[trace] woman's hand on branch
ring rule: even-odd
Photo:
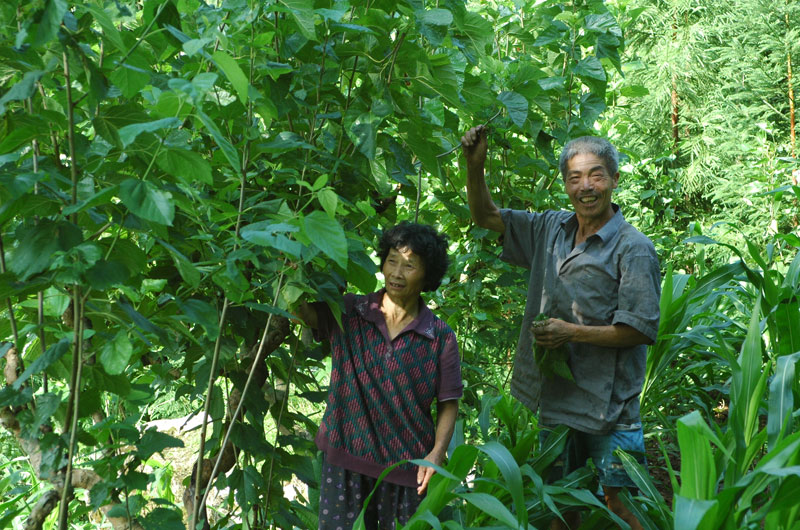
[[[462,149],[467,161],[468,168],[483,168],[486,160],[488,150],[487,133],[487,128],[483,125],[479,125],[470,129],[462,136],[461,141]]]

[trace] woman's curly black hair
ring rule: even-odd
[[[408,248],[422,259],[425,270],[425,277],[422,291],[435,291],[439,286],[448,268],[449,260],[447,253],[447,237],[439,233],[431,226],[404,221],[383,232],[378,247],[381,270],[391,249],[399,250]]]

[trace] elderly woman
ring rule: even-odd
[[[315,329],[315,336],[331,343],[332,366],[327,406],[315,443],[323,453],[319,510],[319,529],[350,529],[382,471],[404,459],[424,459],[438,465],[442,463],[452,435],[462,390],[459,356],[454,332],[425,305],[419,293],[437,289],[448,265],[446,239],[429,226],[404,222],[384,232],[379,244],[380,263],[385,282],[384,289],[364,296],[345,294],[341,329],[327,305],[318,303],[301,307],[300,316],[306,324]],[[365,523],[367,528],[394,529],[396,520],[403,525],[416,510],[433,472],[432,468],[406,464],[391,470],[366,508]],[[437,406],[436,422],[431,414],[434,401]]]

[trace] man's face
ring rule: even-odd
[[[575,211],[581,221],[605,221],[613,217],[613,210],[611,206],[612,190],[617,187],[619,174],[610,175],[600,158],[595,155],[586,153],[576,155],[568,161],[565,188]]]

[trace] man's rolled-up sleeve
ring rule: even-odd
[[[657,339],[660,313],[660,299],[661,283],[659,263],[653,249],[653,252],[633,254],[622,259],[620,265],[620,280],[618,302],[618,309],[614,312],[613,324],[626,324],[637,330],[649,338],[651,343]]]
[[[509,263],[530,269],[535,245],[534,237],[537,231],[541,229],[542,221],[542,214],[534,213],[520,210],[500,209],[501,217],[505,226],[505,231],[502,238],[503,246],[500,258]]]

